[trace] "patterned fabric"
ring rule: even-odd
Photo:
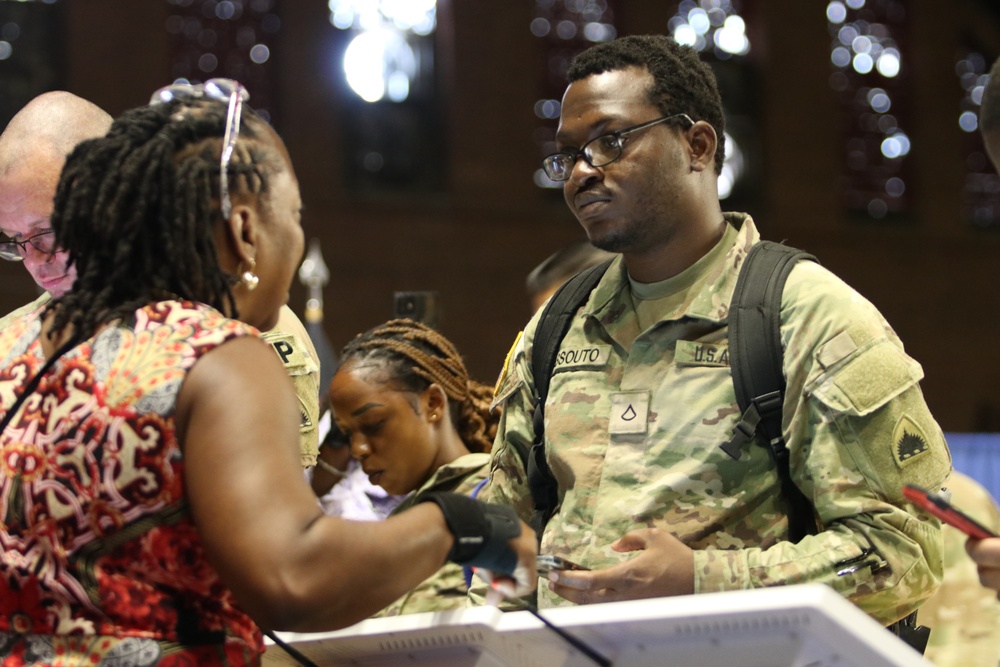
[[[918,621],[932,629],[925,654],[927,660],[938,667],[996,667],[1000,662],[1000,605],[995,592],[982,586],[979,581],[977,567],[965,550],[966,535],[954,527],[943,525],[942,530],[944,545],[944,577],[941,587],[918,611]],[[1000,510],[988,492],[974,480],[958,472],[953,472],[946,483],[954,505],[988,528],[1000,534]]]
[[[376,615],[381,616],[392,616],[467,607],[468,603],[467,586],[462,566],[452,563],[447,563],[434,574],[405,595]],[[477,484],[486,478],[490,456],[484,453],[471,453],[460,457],[454,461],[439,468],[424,485],[410,496],[392,512],[396,514],[414,505],[433,492],[450,492],[470,496]]]
[[[662,310],[653,325],[643,329],[623,261],[616,259],[571,324],[557,358],[545,411],[546,456],[557,481],[560,507],[542,535],[541,552],[563,556],[592,568],[602,568],[631,557],[611,550],[610,544],[631,529],[665,527],[694,550],[696,593],[810,582],[827,583],[886,625],[908,614],[933,592],[942,576],[940,524],[905,503],[901,486],[907,481],[931,488],[941,485],[950,468],[950,459],[942,433],[926,407],[918,383],[923,373],[877,310],[856,292],[815,262],[799,262],[790,274],[782,299],[781,324],[787,392],[783,409],[783,429],[789,450],[792,478],[814,505],[823,531],[794,544],[786,540],[788,506],[767,450],[753,442],[736,461],[720,449],[740,417],[728,361],[727,316],[740,265],[759,236],[749,216],[726,214],[730,224],[739,229],[723,250],[665,282],[686,296]],[[529,358],[538,318],[537,313],[512,353],[513,362],[500,379],[496,401],[504,406],[484,499],[513,506],[524,520],[530,518],[531,502],[525,473],[512,442],[528,446],[532,440],[533,383]],[[542,587],[538,593],[540,607],[570,604]]]
[[[200,357],[229,339],[257,333],[251,327],[228,319],[209,307],[189,302],[164,301],[136,311],[133,322],[107,327],[60,358],[17,412],[0,437],[0,659],[1,665],[256,665],[262,645],[258,629],[240,609],[208,562],[185,500],[184,459],[175,434],[174,409],[177,395],[188,371]],[[39,308],[0,329],[0,418],[4,417],[25,385],[41,368]]]

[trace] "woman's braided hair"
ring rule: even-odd
[[[394,319],[361,334],[344,347],[341,357],[341,366],[353,361],[377,362],[388,375],[388,381],[399,383],[406,391],[421,392],[434,382],[440,385],[450,400],[450,418],[465,445],[473,452],[490,452],[497,427],[499,415],[491,412],[492,388],[470,379],[462,358],[453,344],[433,328],[409,319]]]
[[[208,100],[185,100],[134,109],[117,118],[106,136],[81,143],[67,158],[56,193],[52,221],[57,245],[65,249],[78,272],[73,289],[48,307],[55,310],[53,333],[72,324],[78,337],[91,335],[101,324],[130,316],[136,309],[168,295],[203,302],[234,318],[238,315],[231,289],[235,279],[220,268],[214,242],[215,229],[221,220],[219,197],[219,163],[226,124],[227,104]],[[231,199],[267,193],[269,177],[286,168],[284,157],[269,138],[265,122],[244,106],[239,138],[228,169]]]

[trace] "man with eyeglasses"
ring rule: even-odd
[[[75,270],[68,266],[66,253],[54,247],[54,236],[49,223],[55,190],[66,157],[78,143],[86,139],[103,136],[111,126],[112,117],[92,103],[68,92],[54,91],[36,97],[14,116],[0,137],[0,259],[22,262],[36,283],[51,296],[59,297],[71,288],[75,278]]]
[[[537,594],[542,607],[817,582],[829,584],[886,626],[910,614],[936,587],[941,574],[939,525],[906,504],[901,491],[905,481],[936,488],[948,473],[951,460],[940,429],[927,408],[918,384],[923,372],[873,306],[816,262],[797,262],[784,288],[781,313],[785,391],[782,430],[791,456],[791,478],[815,509],[815,532],[796,542],[789,538],[789,503],[767,449],[751,441],[736,458],[722,449],[740,418],[729,362],[728,313],[740,266],[760,235],[748,214],[723,212],[717,194],[724,153],[724,115],[714,75],[694,50],[661,36],[629,36],[589,48],[570,65],[553,155],[542,162],[549,178],[563,183],[564,199],[596,247],[623,255],[612,263],[570,323],[556,357],[544,411],[544,452],[557,486],[558,505],[541,534],[540,553],[561,556],[591,569],[557,571]],[[532,418],[536,393],[530,362],[540,316],[536,314],[513,349],[496,391],[503,415],[494,449],[488,500],[513,506],[529,520],[533,503],[520,454],[535,439]]]

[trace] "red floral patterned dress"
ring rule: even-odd
[[[133,322],[107,328],[58,359],[0,436],[0,665],[96,665],[109,666],[258,664],[262,645],[259,631],[209,565],[185,500],[184,459],[175,434],[174,405],[184,377],[201,356],[232,337],[255,334],[251,327],[226,318],[204,304],[166,300],[136,311]],[[0,420],[43,363],[37,343],[40,307],[0,329]]]

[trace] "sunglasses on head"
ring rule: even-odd
[[[188,100],[209,99],[228,103],[227,121],[223,139],[223,146],[220,157],[220,208],[224,219],[229,219],[232,209],[228,185],[228,169],[239,133],[242,106],[249,98],[249,93],[243,85],[236,80],[221,78],[212,78],[201,84],[177,83],[161,88],[154,92],[149,102],[150,106],[167,103],[177,100],[181,101]]]

